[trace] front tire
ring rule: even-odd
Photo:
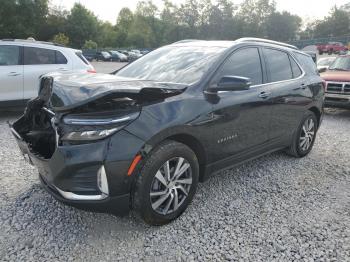
[[[304,116],[295,134],[294,133],[293,141],[290,147],[288,148],[287,153],[292,156],[296,157],[301,158],[309,154],[313,147],[315,140],[317,132],[318,122],[316,116],[313,112],[309,111],[307,111],[307,112]]]
[[[136,182],[133,199],[133,207],[136,214],[142,218],[147,223],[151,225],[163,225],[168,223],[180,216],[186,209],[192,200],[195,194],[199,177],[199,166],[197,158],[195,154],[190,148],[183,144],[178,142],[169,140],[162,143],[154,149],[144,161]]]

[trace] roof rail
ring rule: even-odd
[[[200,41],[201,40],[193,39],[183,39],[185,40],[181,40],[173,43],[174,44],[180,43],[184,43],[196,41]]]
[[[0,41],[6,41],[11,42],[9,41],[16,42],[20,42],[33,43],[44,44],[48,45],[59,46],[64,47],[63,45],[51,42],[40,41],[25,39],[0,39]]]
[[[288,44],[281,42],[266,39],[258,38],[252,38],[246,37],[248,38],[243,38],[237,39],[237,41],[242,42],[258,42],[272,44],[281,46],[286,47],[297,50],[299,50],[296,46]]]

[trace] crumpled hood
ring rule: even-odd
[[[42,81],[48,78],[51,78],[51,105],[55,111],[59,111],[71,109],[85,104],[105,96],[115,94],[120,97],[129,95],[136,98],[148,100],[164,98],[181,93],[186,89],[186,85],[173,83],[165,83],[153,81],[124,78],[113,75],[105,74],[52,74],[43,76]]]

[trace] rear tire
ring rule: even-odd
[[[298,128],[293,136],[293,140],[291,145],[286,152],[290,155],[299,158],[301,158],[309,154],[313,147],[315,140],[317,132],[318,122],[315,114],[311,111],[307,111],[300,123]]]
[[[195,154],[190,148],[183,144],[175,141],[168,140],[163,142],[154,149],[145,160],[138,175],[132,200],[134,210],[137,216],[141,217],[143,221],[151,225],[163,225],[168,223],[180,216],[186,209],[192,200],[195,194],[199,177],[199,166],[197,158]]]
[[[328,51],[328,55],[332,55],[333,54],[333,50],[332,49]]]

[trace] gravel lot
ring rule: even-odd
[[[48,195],[40,186],[36,170],[23,160],[7,127],[6,120],[15,120],[15,115],[0,115],[0,186],[0,261],[45,261],[49,260],[70,261],[113,261],[120,260],[139,261],[142,257],[144,261],[205,260],[276,261],[350,261],[350,149],[349,145],[350,111],[329,109],[326,114],[313,151],[309,156],[303,159],[290,158],[283,153],[276,153],[219,174],[200,186],[193,203],[181,218],[169,225],[161,227],[149,227],[136,220],[131,216],[122,218],[111,215],[81,211],[61,204]]]

